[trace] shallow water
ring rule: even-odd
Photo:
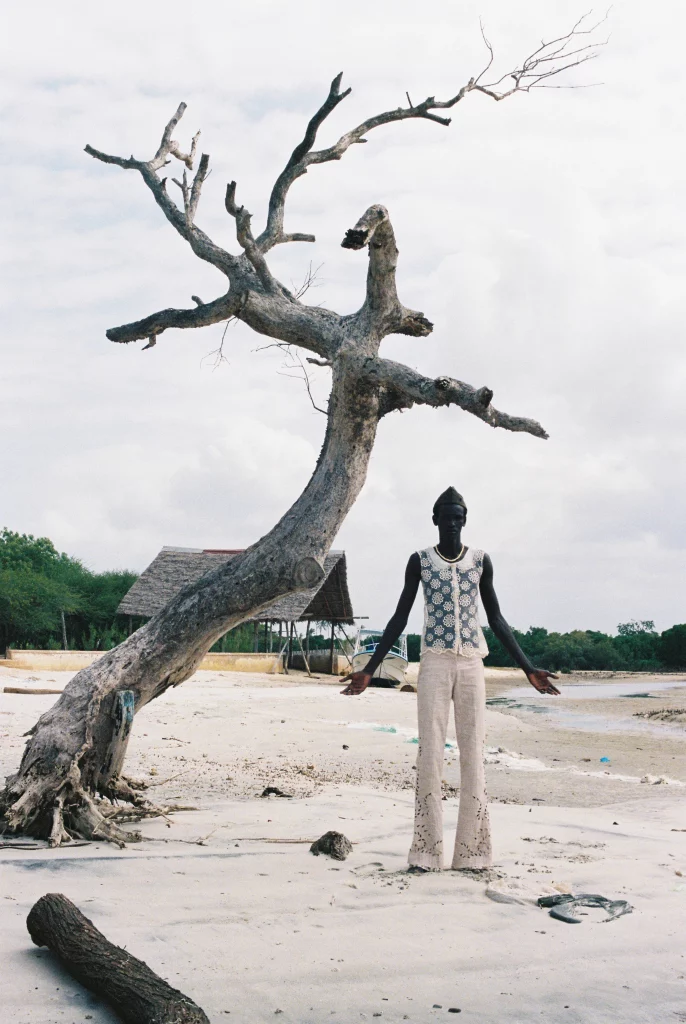
[[[487,705],[494,708],[521,710],[535,714],[549,715],[553,724],[590,731],[613,731],[650,732],[664,735],[666,731],[683,736],[685,728],[677,724],[651,721],[630,716],[624,718],[605,715],[601,712],[583,712],[569,707],[569,701],[621,699],[659,699],[660,695],[674,689],[684,688],[686,681],[682,680],[652,683],[647,689],[644,681],[619,681],[603,683],[578,683],[570,685],[559,684],[560,696],[545,696],[537,694],[533,689],[513,688],[501,696],[488,699]]]
[[[609,682],[579,683],[569,685],[557,684],[562,696],[576,700],[585,699],[611,699],[617,697],[651,697],[667,690],[686,686],[686,679],[651,683],[647,688],[645,680],[633,681],[629,680]]]

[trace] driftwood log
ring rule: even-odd
[[[94,993],[105,998],[126,1024],[209,1024],[209,1018],[192,1000],[158,976],[143,962],[110,942],[76,906],[62,894],[50,893],[40,898],[32,908],[27,919],[27,926],[33,942],[39,946],[46,946],[57,955],[63,965],[77,980]]]
[[[2,691],[6,693],[36,695],[57,694],[61,694],[64,689],[44,688],[37,688],[19,687],[5,686]]]

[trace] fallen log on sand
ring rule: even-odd
[[[61,689],[39,688],[17,687],[6,686],[2,689],[4,693],[41,695],[48,694],[60,694],[64,691]]]
[[[129,1024],[209,1024],[209,1018],[196,1004],[157,975],[142,961],[109,942],[65,895],[52,893],[41,897],[28,913],[27,926],[33,942],[39,946],[46,946],[57,955],[65,968],[80,982],[94,993],[107,999],[121,1019]]]

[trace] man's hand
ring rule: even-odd
[[[345,682],[349,681],[349,684],[341,693],[345,695],[359,695],[368,687],[372,677],[371,675],[363,672],[353,672],[345,677],[342,681]]]
[[[546,670],[540,669],[535,669],[526,675],[532,685],[540,694],[560,695],[560,691],[549,681],[552,679],[558,679],[558,676]]]

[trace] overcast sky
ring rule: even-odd
[[[618,621],[652,618],[660,629],[686,620],[684,527],[686,427],[686,183],[683,170],[684,0],[663,0],[659,7],[623,0],[610,13],[611,43],[598,61],[567,80],[595,88],[541,91],[496,103],[474,94],[457,107],[449,129],[426,122],[384,126],[336,163],[314,168],[292,188],[286,228],[317,234],[317,244],[281,246],[272,263],[286,285],[301,283],[310,264],[322,269],[307,300],[350,313],[362,302],[367,256],[340,248],[342,235],[374,201],[389,207],[400,249],[399,292],[406,305],[422,310],[436,326],[429,339],[386,338],[381,351],[430,375],[445,374],[494,389],[496,407],[542,421],[550,441],[493,430],[458,410],[415,409],[382,421],[366,484],[334,546],[346,549],[355,611],[381,626],[395,607],[408,554],[435,541],[430,505],[452,483],[470,506],[465,542],[490,551],[504,613],[513,625],[614,630]],[[325,145],[369,115],[430,95],[451,96],[483,63],[480,15],[504,72],[546,37],[565,31],[585,9],[573,0],[476,0],[419,6],[414,0],[206,2],[40,2],[6,8],[2,74],[3,292],[0,415],[2,434],[0,526],[46,536],[93,568],[144,568],[162,545],[240,548],[266,532],[304,487],[314,466],[325,424],[278,353],[242,324],[228,328],[224,364],[213,366],[222,327],[165,333],[152,351],[107,342],[106,328],[224,291],[221,275],[196,259],[163,218],[137,174],[95,162],[82,151],[86,143],[110,152],[149,158],[180,99],[189,105],[176,137],[184,144],[198,128],[213,167],[197,220],[219,243],[237,249],[222,202],[226,180],[237,179],[240,198],[261,225],[271,185],[338,71],[353,91],[320,133]],[[316,370],[315,392],[325,402],[329,371]]]

